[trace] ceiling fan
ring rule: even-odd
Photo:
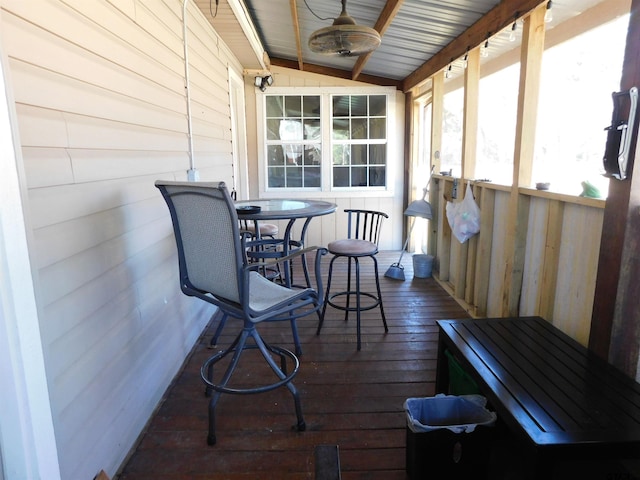
[[[346,0],[342,0],[342,13],[336,18],[335,18],[332,25],[315,31],[310,36],[308,42],[309,48],[315,53],[332,56],[358,56],[375,50],[381,44],[381,38],[379,33],[373,28],[360,25],[357,25],[355,21],[346,11]]]

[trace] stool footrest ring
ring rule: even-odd
[[[348,307],[334,303],[332,300],[337,297],[342,296],[354,296],[360,295],[361,297],[365,296],[369,298],[374,300],[374,303],[364,306],[361,305],[359,311],[365,311],[373,309],[379,306],[381,302],[380,298],[371,293],[365,292],[347,291],[343,291],[331,295],[327,300],[328,304],[337,309],[344,311],[354,312],[358,310],[357,306]]]
[[[265,345],[269,351],[279,356],[283,360],[285,356],[293,361],[294,369],[288,374],[283,368],[282,371],[286,376],[278,381],[270,384],[247,388],[235,388],[219,385],[210,380],[207,373],[211,367],[228,355],[236,350],[235,347],[219,352],[208,359],[204,362],[201,368],[201,377],[206,386],[208,391],[211,389],[221,393],[234,394],[251,394],[267,392],[288,384],[297,375],[299,368],[299,359],[294,353],[284,348],[276,346]],[[243,350],[254,349],[259,349],[258,345],[245,345]]]

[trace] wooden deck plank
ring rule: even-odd
[[[307,428],[305,432],[294,431],[295,415],[291,395],[285,388],[259,395],[233,396],[223,395],[217,407],[217,444],[213,448],[206,445],[208,399],[204,395],[204,386],[200,378],[200,365],[214,350],[207,347],[219,319],[214,319],[185,363],[119,475],[117,480],[252,479],[312,479],[315,471],[315,448],[319,445],[338,445],[342,480],[371,479],[405,479],[405,414],[402,407],[406,398],[434,395],[438,334],[435,319],[468,318],[465,311],[432,279],[413,279],[411,256],[405,256],[405,282],[382,277],[387,267],[397,260],[398,252],[381,252],[378,257],[385,311],[390,330],[385,335],[378,309],[362,314],[362,351],[356,351],[355,315],[345,323],[342,312],[329,308],[321,334],[316,336],[317,317],[313,316],[297,321],[303,349],[300,370],[294,382],[300,392]],[[286,348],[292,348],[291,329],[286,321],[258,326],[264,338]],[[248,352],[239,384],[266,372],[262,363]],[[229,320],[221,337],[219,345],[228,344],[237,332],[238,323]],[[333,281],[343,281],[345,274],[340,270]],[[363,282],[364,288],[374,289],[370,279]]]

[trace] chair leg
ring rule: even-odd
[[[350,305],[351,289],[351,267],[352,257],[347,257],[348,259],[347,282],[346,298],[345,321],[348,321],[348,317]]]
[[[328,272],[327,285],[325,293],[325,297],[321,314],[320,315],[319,322],[317,330],[316,335],[319,335],[324,321],[326,311],[330,296],[330,290],[331,286],[333,265],[336,258],[335,256],[331,259]]]
[[[209,344],[210,347],[215,347],[219,340],[219,338],[229,316],[227,313],[224,313]],[[295,348],[295,352],[298,356],[302,355],[302,350],[301,343],[299,337],[296,320],[291,318],[290,324],[291,322],[292,335],[294,340]],[[293,315],[292,313],[289,315]]]
[[[318,335],[322,326],[324,318],[323,314],[324,306],[323,309],[320,309],[316,311],[316,313],[318,317],[318,326],[316,334]]]
[[[302,349],[301,344],[299,338],[296,320],[295,318],[291,318],[290,322],[291,326],[292,333],[294,341],[296,355],[301,356],[302,354]],[[290,316],[293,317],[293,312],[290,312]]]
[[[294,401],[294,405],[296,413],[297,420],[296,429],[297,431],[302,432],[306,430],[306,424],[303,417],[300,397],[298,392],[295,386],[292,382],[285,384],[292,394]]]
[[[231,345],[224,350],[219,352],[212,357],[210,357],[210,361],[208,362],[207,375],[206,379],[211,383],[213,378],[214,372],[214,366],[218,359],[222,358],[226,356],[234,350],[242,338],[242,334],[239,334],[234,340]],[[213,391],[213,389],[208,383],[205,389],[205,396],[210,397]],[[246,337],[245,340],[246,343]]]
[[[230,347],[216,356],[222,357],[231,351],[235,349],[233,357],[219,385],[217,386],[224,388],[228,383],[239,361],[242,352],[246,344],[246,341],[250,332],[250,329],[245,328]],[[209,426],[207,441],[208,445],[212,446],[216,444],[215,423],[215,408],[223,391],[217,390],[212,396],[208,406]],[[209,363],[209,371],[212,375],[212,365],[216,362]]]
[[[347,273],[347,290],[333,295],[338,296],[346,295],[345,306],[330,303],[333,262],[338,258],[343,258],[338,256],[334,256],[329,265],[328,277],[324,303],[321,316],[316,334],[319,334],[323,323],[327,305],[331,304],[334,308],[345,310],[345,321],[348,321],[348,315],[350,311],[355,311],[357,319],[357,351],[361,350],[362,341],[361,338],[361,316],[363,308],[362,303],[362,297],[373,299],[373,303],[365,305],[364,310],[368,310],[373,309],[379,306],[383,322],[385,333],[389,331],[384,310],[380,285],[378,263],[374,255],[368,255],[373,260],[377,294],[377,298],[372,292],[361,292],[360,265],[358,257],[347,257],[348,262]],[[355,285],[352,291],[352,260],[355,264]],[[355,295],[355,307],[351,307],[351,296]]]
[[[361,349],[361,305],[360,282],[360,269],[359,262],[358,258],[354,258],[355,265],[356,285],[356,304],[357,326],[357,350],[360,351]]]
[[[262,339],[252,323],[245,323],[245,327],[228,348],[213,355],[201,366],[201,375],[207,386],[204,392],[208,394],[214,391],[208,406],[208,430],[207,441],[208,445],[216,445],[216,432],[215,409],[222,393],[237,394],[263,393],[286,385],[293,397],[296,411],[297,421],[296,427],[298,431],[303,431],[307,428],[302,413],[300,396],[292,381],[293,377],[297,374],[299,367],[299,361],[296,355],[287,349],[266,344]],[[241,389],[227,386],[239,362],[240,357],[244,349],[259,349],[264,358],[279,380],[273,383],[250,388]],[[220,382],[213,384],[213,365],[232,352],[233,355]],[[295,367],[288,373],[287,356]],[[250,337],[254,339],[255,345],[248,345],[246,340]],[[280,367],[275,361],[273,355],[280,356]]]
[[[308,271],[308,267],[306,257],[306,253],[301,256],[301,258],[302,266],[306,284],[307,288],[311,288],[311,283],[310,276]]]
[[[379,278],[378,267],[378,263],[376,257],[372,256],[374,263],[375,276],[378,298],[379,304],[385,332],[386,333],[388,332],[388,328],[386,318],[384,311],[382,298],[380,285]]]
[[[277,348],[266,345],[257,331],[254,328],[251,333],[252,336],[263,356],[276,375],[282,380],[286,379],[287,375],[283,369],[278,367],[271,355],[269,353],[270,351],[281,356],[282,361],[284,358]],[[290,379],[286,384],[286,386],[293,395],[297,419],[296,429],[303,432],[306,428],[306,424],[303,417],[299,392]]]
[[[224,313],[216,330],[210,342],[210,347],[213,347],[217,345],[219,338],[228,318],[228,314]],[[216,315],[215,313],[214,316]]]

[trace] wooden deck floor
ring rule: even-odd
[[[200,365],[213,351],[207,347],[218,320],[216,318],[206,330],[179,374],[119,476],[119,480],[246,479],[314,479],[314,448],[319,445],[338,445],[343,479],[405,479],[405,415],[402,404],[406,398],[433,395],[436,369],[437,331],[435,320],[446,318],[464,318],[468,315],[432,278],[424,279],[413,278],[411,256],[404,256],[405,282],[383,277],[388,267],[397,260],[398,252],[382,252],[378,255],[385,310],[390,331],[385,335],[378,309],[363,313],[361,352],[356,350],[355,316],[345,323],[342,312],[328,308],[322,333],[316,336],[317,319],[315,315],[297,321],[304,350],[300,370],[294,382],[300,391],[307,428],[303,433],[292,429],[296,419],[291,394],[284,388],[258,395],[240,396],[223,395],[217,407],[217,444],[212,447],[206,445],[207,423],[207,401],[199,374]],[[259,326],[259,330],[269,343],[293,349],[288,321]],[[253,363],[250,352],[238,373],[249,375],[261,375],[260,363]],[[237,324],[230,320],[221,339],[220,345],[228,344],[237,332]],[[365,288],[373,289],[373,280],[369,273]],[[334,278],[344,279],[343,271]]]

